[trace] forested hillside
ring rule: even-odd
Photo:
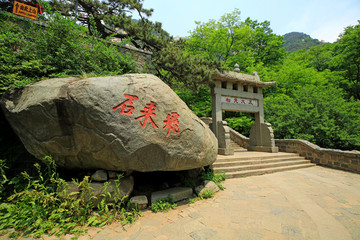
[[[265,120],[272,124],[276,138],[293,138],[304,139],[324,147],[351,150],[355,149],[360,150],[360,31],[360,25],[346,27],[337,42],[318,45],[286,54],[283,45],[284,41],[283,37],[275,35],[272,31],[267,21],[261,23],[248,19],[241,21],[240,12],[234,11],[233,13],[224,15],[220,20],[212,20],[206,23],[198,23],[196,28],[188,39],[189,49],[192,53],[208,55],[217,58],[230,69],[237,62],[240,66],[241,72],[250,74],[254,71],[258,72],[262,81],[277,81],[277,86],[266,89],[264,94],[265,114]],[[210,114],[210,98],[207,88],[202,88],[194,96],[187,90],[178,92],[197,114],[203,116]],[[253,120],[252,115],[226,112],[223,115],[230,126],[247,135]]]
[[[304,49],[308,50],[311,47],[316,46],[322,44],[322,42],[317,39],[312,38],[308,35],[304,33],[295,32],[291,32],[284,35],[284,42],[283,46],[287,52],[294,52],[299,50]]]

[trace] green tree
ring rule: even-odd
[[[282,62],[281,61],[285,55],[285,50],[282,46],[284,42],[282,36],[279,36],[273,33],[272,29],[270,27],[270,21],[265,21],[260,23],[249,18],[245,19],[245,25],[250,27],[252,31],[250,35],[250,39],[251,49],[255,55],[255,63],[263,63],[265,66],[274,65]]]
[[[106,38],[112,36],[121,39],[126,39],[130,37],[132,44],[138,48],[149,50],[160,50],[163,46],[163,40],[170,38],[169,34],[163,30],[159,22],[153,23],[147,19],[152,13],[154,9],[144,9],[142,4],[143,0],[107,0],[103,1],[93,0],[79,0],[75,1],[71,0],[51,0],[50,3],[54,10],[61,12],[65,16],[74,17],[82,25],[87,27],[91,35],[99,33],[102,38]],[[137,21],[132,20],[135,13],[141,19]]]
[[[360,101],[345,101],[342,90],[328,86],[321,86],[307,85],[306,87],[297,89],[293,93],[293,97],[283,94],[271,95],[264,99],[266,121],[271,122],[276,138],[287,138],[304,139],[317,144],[322,147],[346,149],[347,150],[360,149],[360,127],[359,123],[360,109]]]
[[[268,20],[261,23],[248,19],[241,21],[239,9],[236,9],[231,13],[223,15],[218,21],[212,20],[205,23],[196,22],[197,26],[188,39],[190,49],[193,53],[198,54],[207,55],[224,62],[227,67],[233,67],[237,62],[242,70],[251,68],[257,64],[271,65],[279,63],[285,55],[285,51],[282,47],[283,41],[283,37],[273,34]]]
[[[291,97],[294,97],[294,93],[297,89],[301,89],[305,87],[315,85],[319,86],[326,85],[332,85],[332,83],[328,81],[328,71],[323,72],[319,72],[314,68],[308,67],[307,60],[304,61],[302,57],[304,55],[302,51],[296,52],[290,55],[284,60],[283,64],[276,67],[270,68],[264,68],[258,69],[262,81],[275,81],[278,83],[274,86],[269,88],[264,89],[265,96],[269,96],[271,94],[285,94]]]
[[[116,46],[110,44],[106,41],[96,37],[87,35],[86,29],[83,27],[74,23],[71,19],[62,17],[58,14],[49,15],[45,21],[46,25],[45,28],[41,25],[23,19],[3,11],[0,15],[0,23],[2,27],[0,30],[0,92],[12,87],[20,87],[45,78],[58,76],[79,75],[91,74],[92,75],[98,75],[121,74],[136,71],[136,62],[129,56],[120,52]]]
[[[332,60],[333,54],[333,44],[328,43],[326,44],[320,45],[312,47],[309,50],[309,54],[311,58],[309,60],[309,66],[314,68],[319,71],[323,71],[330,68],[329,67],[330,61]]]
[[[352,96],[356,99],[360,100],[360,19],[357,25],[347,27],[344,32],[340,35],[339,39],[336,43],[334,48],[334,52],[335,56],[331,64],[332,69],[343,72],[344,78],[348,80],[348,84],[342,87]]]
[[[101,1],[95,0],[78,0],[78,6],[76,11],[76,1],[68,0],[51,0],[51,5],[55,10],[59,11],[64,15],[73,17],[77,14],[76,18],[78,22],[87,27],[90,34],[94,34],[99,33],[99,37],[106,38],[110,36],[121,39],[129,39],[132,45],[140,49],[148,50],[153,53],[154,73],[170,85],[175,81],[183,82],[187,87],[196,88],[199,83],[210,82],[211,76],[216,70],[221,68],[221,64],[214,59],[204,56],[196,56],[187,51],[186,43],[183,41],[174,41],[172,37],[167,32],[162,29],[161,23],[157,22],[153,23],[147,18],[151,16],[153,9],[144,9],[142,4],[143,0],[105,0]],[[135,14],[140,20],[133,20]]]

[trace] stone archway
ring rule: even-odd
[[[226,136],[227,128],[226,123],[222,121],[222,111],[249,112],[255,114],[255,122],[251,128],[250,135],[250,145],[248,150],[253,151],[274,152],[278,152],[278,148],[275,145],[273,131],[270,124],[264,122],[263,95],[262,90],[267,87],[275,85],[277,82],[261,82],[259,77],[256,72],[251,75],[240,73],[240,70],[236,64],[234,71],[228,71],[215,74],[211,79],[216,83],[211,87],[212,101],[212,121],[213,123],[211,127],[218,140],[219,146],[219,154],[229,155],[234,153],[232,152],[229,145],[225,143],[228,136]]]

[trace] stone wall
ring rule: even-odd
[[[229,127],[230,131],[230,139],[232,140],[240,146],[247,149],[249,147],[250,139],[247,137],[230,128]]]
[[[279,149],[280,152],[296,153],[304,157],[314,163],[328,167],[350,171],[360,173],[360,151],[345,151],[334,149],[330,149],[322,148],[316,145],[304,140],[294,139],[275,139],[275,144]],[[244,148],[248,148],[249,144],[249,138],[239,133],[232,129],[230,129],[230,138],[239,145]]]
[[[279,151],[284,152],[297,153],[314,163],[325,166],[333,168],[351,171],[360,173],[360,151],[345,151],[334,149],[330,149],[322,148],[316,145],[304,140],[292,139],[276,139],[275,144],[279,147]]]

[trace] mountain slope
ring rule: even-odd
[[[322,42],[317,39],[312,38],[308,35],[303,33],[297,32],[292,32],[284,35],[284,39],[285,43],[283,45],[286,50],[286,51],[291,52],[297,51],[301,49],[308,49],[311,47],[322,44]]]

